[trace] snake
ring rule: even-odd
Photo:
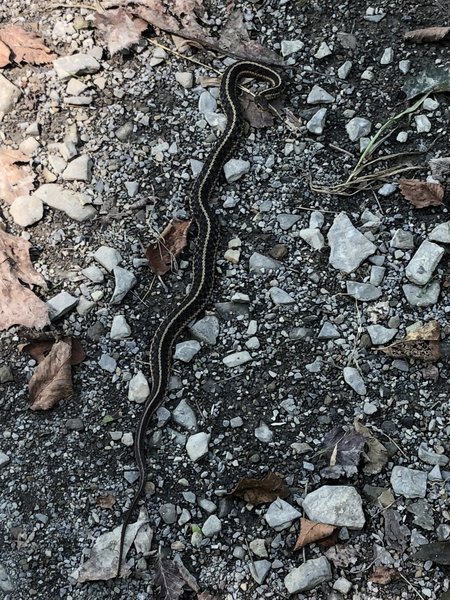
[[[223,167],[237,147],[246,122],[244,118],[238,95],[239,81],[243,78],[256,78],[270,85],[255,96],[255,102],[261,108],[267,107],[269,101],[279,96],[282,92],[283,82],[279,73],[268,65],[248,60],[242,60],[234,63],[226,69],[222,77],[220,87],[220,101],[226,116],[226,128],[207,157],[201,170],[191,189],[188,201],[190,213],[196,225],[197,233],[192,262],[192,280],[189,292],[179,304],[161,321],[151,341],[149,355],[151,389],[139,419],[134,438],[134,448],[135,460],[139,473],[137,489],[129,507],[123,519],[120,539],[117,578],[120,575],[124,553],[125,533],[133,514],[144,492],[146,480],[145,437],[151,417],[164,401],[170,376],[174,343],[185,327],[203,311],[213,290],[215,274],[215,266],[220,236],[219,223],[214,210],[210,203],[211,196],[219,179]]]

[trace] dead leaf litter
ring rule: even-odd
[[[1,525],[0,590],[11,600],[39,597],[99,600],[133,598],[249,600],[292,597],[445,600],[448,589],[450,463],[448,381],[450,219],[448,215],[448,32],[440,4],[413,0],[378,3],[345,0],[341,3],[125,0],[63,5],[15,0],[0,5],[0,403],[2,418],[0,453]],[[195,227],[186,198],[213,144],[226,127],[218,90],[219,75],[236,57],[262,61],[279,69],[285,82],[284,95],[273,111],[262,110],[247,91],[242,97],[247,126],[211,200],[222,226],[216,282],[208,310],[186,328],[177,344],[167,400],[151,421],[147,441],[148,478],[139,518],[128,528],[122,578],[116,579],[121,519],[131,499],[137,476],[132,447],[138,418],[149,392],[148,349],[155,327],[189,290]],[[262,86],[248,78],[244,88],[254,93]]]

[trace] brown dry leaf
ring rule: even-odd
[[[2,68],[8,65],[10,61],[10,54],[11,52],[9,47],[0,40],[0,68]]]
[[[365,438],[366,447],[363,452],[363,459],[364,465],[363,470],[366,475],[371,475],[380,473],[388,460],[388,452],[384,445],[375,438],[369,429],[362,424],[359,419],[355,419],[354,424],[354,429]]]
[[[97,503],[101,508],[110,509],[115,505],[116,501],[115,496],[112,496],[114,495],[108,493],[100,496],[97,499]]]
[[[30,243],[22,238],[9,235],[0,229],[0,330],[4,330],[14,325],[22,325],[26,327],[40,329],[49,324],[48,311],[47,305],[41,300],[28,288],[23,286],[20,282],[41,287],[47,289],[45,281],[41,275],[34,269],[29,257]]]
[[[412,332],[408,333],[404,339],[393,343],[389,346],[379,349],[392,358],[400,358],[417,359],[426,362],[435,362],[441,358],[440,337],[440,326],[437,321],[432,320],[421,327]]]
[[[0,199],[11,205],[18,196],[27,196],[33,188],[33,183],[35,176],[29,167],[19,167],[15,163],[29,163],[29,157],[17,150],[6,147],[0,149]]]
[[[444,196],[444,187],[439,183],[432,183],[415,179],[400,179],[399,184],[400,190],[403,196],[416,208],[424,208],[428,206],[436,206],[441,204]]]
[[[387,567],[382,565],[378,565],[380,566],[375,566],[371,574],[368,579],[371,582],[380,585],[386,585],[390,583],[395,580],[400,578],[398,571],[396,569]]]
[[[418,43],[423,43],[434,42],[439,41],[445,38],[450,32],[450,27],[430,27],[409,31],[404,34],[405,41],[413,42]]]
[[[18,63],[23,62],[37,65],[49,63],[56,59],[57,55],[51,52],[40,39],[34,34],[26,31],[18,25],[14,24],[0,28],[0,40],[10,48],[13,54],[13,60]]]
[[[65,342],[71,344],[71,350],[70,365],[76,365],[80,363],[87,357],[83,347],[78,339],[71,337],[61,337],[54,333],[49,333],[30,339],[27,343],[19,345],[19,350],[33,357],[39,363],[43,361],[48,354],[55,343],[60,340]]]
[[[274,120],[274,115],[268,110],[260,108],[250,95],[244,93],[241,99],[241,104],[243,111],[244,117],[252,127],[257,128],[272,127]]]
[[[262,480],[244,478],[240,480],[233,490],[228,494],[231,495],[241,497],[247,502],[255,505],[274,501],[277,497],[284,498],[289,495],[289,491],[283,482],[281,477],[274,473],[268,473]]]
[[[96,13],[94,22],[96,27],[103,32],[110,54],[113,55],[118,52],[139,43],[143,31],[148,28],[148,23],[142,19],[133,17],[128,11],[120,7],[119,9],[108,10],[103,13]]]
[[[180,574],[179,570],[175,562],[169,559],[160,557],[159,555],[157,564],[154,573],[154,584],[159,588],[159,592],[156,598],[163,600],[177,600],[181,597],[185,583],[185,581]]]
[[[197,600],[220,600],[219,596],[215,595],[213,595],[209,592],[207,591],[203,591],[197,596]]]
[[[241,59],[251,59],[271,64],[283,64],[281,57],[274,52],[264,47],[257,42],[250,39],[242,14],[239,10],[232,10],[233,3],[228,4],[227,11],[231,13],[219,39],[210,36],[210,29],[204,26],[210,24],[205,18],[205,12],[202,0],[173,0],[169,3],[165,0],[140,0],[139,6],[129,7],[133,14],[145,20],[152,26],[199,44],[203,47]]]
[[[157,275],[161,276],[171,269],[175,257],[179,255],[186,245],[187,241],[187,234],[192,220],[181,221],[173,219],[165,228],[155,243],[148,246],[146,250],[146,256],[149,262],[151,270]]]
[[[58,401],[71,395],[72,391],[71,368],[70,362],[71,358],[72,348],[71,344],[61,340],[56,342],[42,362],[38,365],[28,385],[30,397],[32,401],[31,410],[50,410]]]
[[[330,525],[308,520],[304,518],[300,518],[300,532],[293,550],[295,551],[301,549],[307,545],[323,540],[331,535],[335,531],[336,527]]]

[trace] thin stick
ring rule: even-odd
[[[401,572],[397,571],[400,576],[407,584],[416,594],[421,600],[425,600],[424,596],[421,594],[420,593],[417,589]]]

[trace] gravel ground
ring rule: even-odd
[[[184,332],[172,384],[164,410],[151,422],[149,483],[146,503],[153,532],[152,552],[147,556],[129,552],[130,578],[78,584],[73,573],[88,557],[96,537],[120,524],[122,512],[133,494],[134,460],[130,444],[142,406],[130,397],[129,382],[140,372],[147,376],[147,351],[154,329],[168,309],[184,295],[190,280],[191,241],[181,256],[178,271],[156,281],[144,260],[144,249],[175,214],[184,216],[187,194],[199,161],[205,158],[218,130],[209,125],[202,107],[211,108],[214,96],[205,96],[199,79],[215,72],[158,50],[144,40],[135,50],[110,57],[95,29],[74,29],[75,22],[91,13],[77,7],[48,10],[44,3],[15,0],[0,8],[1,23],[38,23],[41,36],[60,57],[80,52],[99,60],[98,72],[62,81],[52,66],[13,65],[1,71],[23,94],[0,124],[3,143],[16,149],[30,135],[39,141],[30,163],[37,174],[36,189],[50,181],[86,195],[96,215],[82,222],[46,204],[42,220],[24,230],[2,204],[5,231],[31,240],[33,265],[47,280],[50,290],[38,293],[45,301],[66,290],[79,304],[53,323],[54,329],[81,340],[88,358],[73,369],[74,393],[49,412],[30,412],[27,385],[37,363],[17,350],[28,332],[16,327],[0,333],[0,403],[2,426],[0,449],[0,586],[6,598],[151,598],[153,564],[159,548],[182,560],[201,588],[228,600],[262,598],[355,599],[448,598],[449,567],[411,557],[423,543],[450,540],[448,364],[448,227],[441,236],[435,227],[448,221],[447,204],[416,211],[396,187],[398,175],[375,181],[373,189],[348,197],[311,190],[346,180],[358,159],[365,138],[409,105],[402,90],[403,83],[434,65],[448,66],[448,44],[405,44],[403,34],[411,28],[447,24],[450,3],[406,1],[352,2],[238,2],[251,31],[266,47],[285,54],[285,107],[301,121],[297,129],[285,119],[266,129],[252,129],[235,154],[248,172],[217,190],[213,200],[223,227],[217,282],[205,326],[212,343],[193,344],[199,333]],[[448,98],[438,93],[422,110],[402,120],[376,156],[411,152],[395,160],[418,168],[404,175],[427,180],[430,159],[447,155]],[[357,415],[389,452],[381,472],[370,475],[361,467],[325,470],[320,458],[325,436],[337,426],[350,428]],[[376,348],[433,319],[440,324],[443,357],[435,363],[386,356]],[[262,478],[267,472],[280,472],[291,492],[284,502],[255,506],[225,495],[243,477]],[[300,515],[330,523],[333,503],[353,513],[340,526],[336,547],[313,545],[293,553]],[[121,267],[134,274],[138,282],[122,301],[110,303],[116,280],[96,254],[103,245],[121,253]],[[92,178],[70,180],[54,145],[61,143],[92,161]],[[401,573],[383,586],[370,580],[373,569],[382,565]],[[223,72],[229,61],[197,50],[195,58]],[[110,327],[122,315],[131,330],[122,340]],[[404,286],[413,284],[426,300],[414,306]],[[308,566],[310,591],[298,584],[300,565]],[[108,493],[116,499],[113,508],[102,508],[97,499]],[[68,96],[93,98],[86,106],[64,102]],[[185,445],[188,440],[202,456],[194,462]],[[193,87],[180,85],[186,72],[193,73]],[[418,265],[412,260],[420,246],[426,258]],[[345,79],[339,70],[348,60],[353,64]],[[210,4],[209,15],[222,15],[224,9]],[[322,87],[317,103],[310,94],[315,85]],[[25,133],[37,121],[40,135]],[[302,41],[288,54],[290,41]],[[336,486],[330,499],[324,486]],[[274,512],[282,525],[272,525]],[[380,501],[382,491],[392,502]]]

